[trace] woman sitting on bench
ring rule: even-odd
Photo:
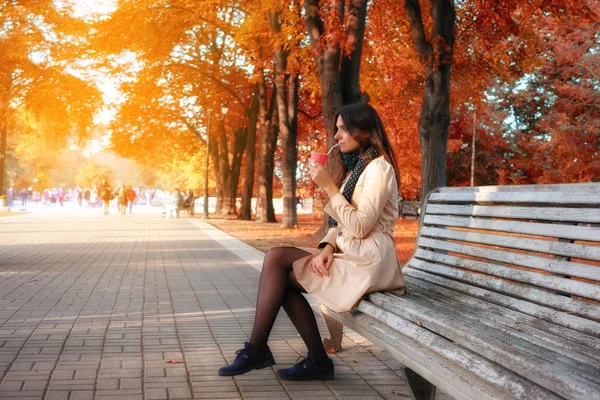
[[[334,379],[334,366],[323,345],[313,311],[302,293],[310,293],[321,303],[336,312],[350,311],[364,295],[371,292],[404,288],[404,280],[396,254],[393,232],[398,213],[399,174],[394,154],[377,112],[369,104],[359,103],[343,107],[336,116],[336,139],[339,145],[343,172],[336,183],[324,167],[311,160],[310,173],[312,180],[326,192],[331,201],[324,209],[329,216],[329,231],[317,248],[278,247],[270,249],[265,256],[259,285],[255,319],[250,341],[245,343],[232,364],[219,370],[220,376],[233,376],[276,364],[267,342],[280,307],[284,308],[308,348],[308,356],[291,368],[277,370],[280,379],[294,380]]]

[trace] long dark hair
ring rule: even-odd
[[[366,162],[371,162],[362,153],[366,150],[372,147],[388,161],[392,166],[394,170],[399,191],[400,189],[400,175],[395,156],[382,122],[378,114],[374,108],[368,104],[362,102],[345,106],[338,110],[334,118],[334,132],[337,132],[337,118],[341,116],[347,131],[351,137],[359,143],[361,147],[361,154]],[[339,188],[347,172],[348,172],[341,162],[341,152],[337,151],[343,173],[337,176],[336,182]]]

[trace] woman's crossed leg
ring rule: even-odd
[[[300,334],[309,351],[307,358],[298,363],[294,367],[277,371],[280,378],[298,380],[321,379],[333,379],[333,364],[327,355],[323,346],[314,313],[307,300],[303,295],[306,291],[298,281],[293,270],[293,263],[298,260],[311,254],[295,247],[279,247],[271,249],[266,253],[259,284],[254,325],[249,343],[245,343],[244,349],[240,350],[236,359],[231,365],[220,369],[218,374],[227,376],[241,374],[251,370],[268,367],[275,363],[267,344],[268,339],[280,308],[283,307],[292,322]]]

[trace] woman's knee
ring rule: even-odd
[[[277,261],[280,257],[281,259],[282,247],[273,247],[268,250],[265,255],[265,262],[268,262]]]
[[[275,247],[268,250],[265,256],[263,264],[263,270],[266,269],[274,268],[286,270],[291,270],[294,262],[299,259],[310,254],[302,250],[292,247]]]
[[[265,255],[263,263],[263,271],[266,269],[278,268],[282,268],[285,260],[284,253],[285,248],[281,247],[275,247],[269,249]]]

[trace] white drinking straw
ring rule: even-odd
[[[331,147],[327,154],[328,156],[332,150],[336,147],[339,146],[339,143]]]

